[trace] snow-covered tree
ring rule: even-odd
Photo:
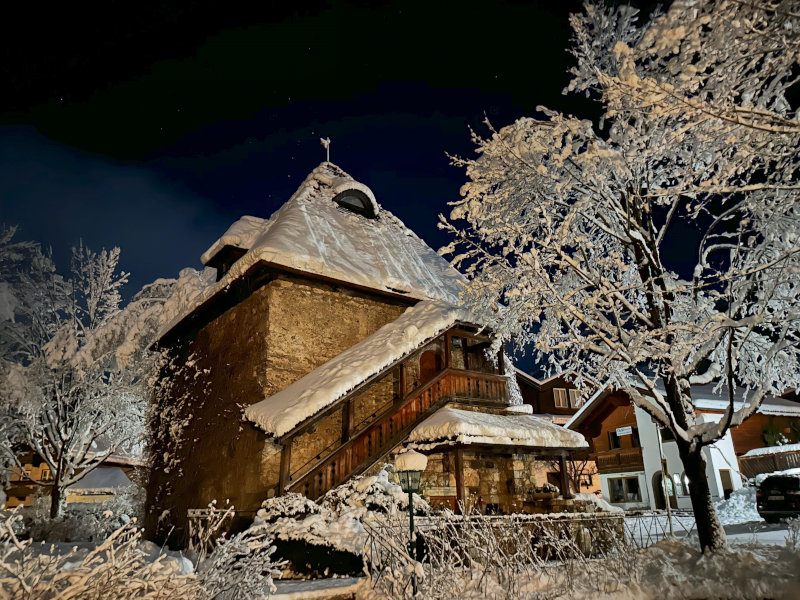
[[[27,264],[27,278],[40,283],[31,289],[14,288],[20,295],[14,327],[3,327],[6,353],[1,363],[0,396],[3,433],[2,447],[8,459],[19,463],[21,452],[34,452],[48,465],[50,478],[32,482],[51,488],[51,517],[60,515],[64,505],[66,487],[78,481],[114,453],[140,442],[143,430],[143,404],[136,375],[117,367],[112,352],[90,351],[97,332],[119,313],[120,287],[126,282],[127,274],[117,272],[119,249],[95,253],[82,246],[73,250],[71,277],[66,280],[52,272],[40,273],[35,262]]]
[[[797,83],[800,46],[800,1],[710,2],[678,1],[640,26],[636,9],[588,4],[583,14],[571,16],[577,62],[568,91],[585,93],[602,101],[604,114],[598,130],[591,122],[542,108],[537,118],[523,118],[483,139],[474,135],[479,157],[453,160],[466,168],[469,179],[444,226],[456,239],[443,252],[459,252],[453,261],[465,265],[472,280],[463,300],[495,312],[493,326],[503,337],[535,348],[540,359],[556,371],[571,371],[578,385],[588,376],[620,387],[660,425],[673,430],[687,477],[702,548],[712,550],[725,544],[724,533],[715,516],[701,451],[755,412],[765,396],[800,387],[800,123],[790,90]],[[718,423],[703,421],[692,400],[692,384],[711,382],[729,394],[730,404]],[[682,247],[695,251],[691,265],[673,256]],[[733,391],[743,390],[745,402],[735,403]]]
[[[146,436],[146,416],[151,392],[163,358],[149,349],[157,334],[210,281],[210,275],[185,268],[177,279],[159,279],[143,287],[122,309],[120,291],[128,276],[117,271],[120,249],[95,253],[82,246],[74,249],[70,278],[58,276],[51,260],[43,254],[37,243],[12,241],[14,229],[7,229],[0,236],[0,306],[9,308],[0,317],[0,457],[21,469],[20,458],[26,452],[35,452],[48,465],[50,478],[31,482],[51,488],[51,517],[62,513],[66,488],[78,481],[116,452],[141,453]]]

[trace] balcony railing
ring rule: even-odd
[[[603,474],[642,470],[644,469],[642,453],[642,448],[634,448],[632,449],[617,449],[609,451],[597,453],[595,456],[598,473]]]

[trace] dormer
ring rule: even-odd
[[[245,249],[230,245],[226,245],[206,262],[206,266],[217,269],[216,281],[220,281],[230,269],[233,264],[247,252]]]

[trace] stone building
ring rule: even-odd
[[[512,510],[536,499],[535,456],[563,457],[586,444],[582,436],[511,407],[508,380],[498,356],[490,352],[492,338],[473,314],[455,307],[464,278],[376,201],[372,191],[330,163],[323,163],[307,177],[294,195],[269,219],[242,217],[201,258],[206,265],[217,270],[217,280],[189,303],[189,309],[166,327],[157,343],[170,356],[156,398],[154,465],[148,488],[148,534],[157,538],[173,527],[179,539],[187,533],[187,511],[204,508],[212,500],[232,502],[241,521],[251,517],[266,497],[297,491],[315,499],[337,485],[386,461],[402,446],[412,444],[431,455],[430,467],[423,476],[428,496],[450,504],[471,499],[495,510]]]

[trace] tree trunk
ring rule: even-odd
[[[700,545],[703,552],[721,549],[726,546],[726,538],[724,530],[717,517],[711,496],[710,488],[706,474],[706,462],[702,455],[701,450],[691,451],[688,444],[678,441],[678,447],[685,473],[689,481],[689,491]]]
[[[54,484],[51,489],[51,495],[50,518],[55,519],[62,516],[64,511],[65,499],[61,485]]]

